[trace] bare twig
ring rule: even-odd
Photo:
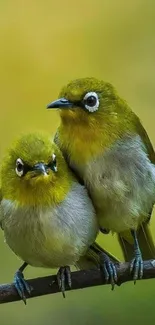
[[[94,270],[78,271],[72,273],[72,288],[73,290],[102,285],[105,285],[106,283],[99,269]],[[56,275],[51,275],[53,276],[49,276],[38,278],[27,280],[27,282],[31,285],[33,289],[30,297],[27,294],[27,298],[30,298],[49,294],[53,294],[59,292],[59,290],[56,279]],[[13,284],[2,284],[0,287],[0,304],[10,302],[18,301],[20,299]],[[132,276],[130,273],[130,268],[129,263],[121,263],[116,265],[118,273],[118,285],[128,281],[132,281]],[[148,279],[155,278],[155,260],[144,261],[144,272],[143,279]],[[66,291],[70,289],[66,288]]]

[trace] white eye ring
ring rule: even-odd
[[[53,162],[57,161],[56,160],[56,156],[57,155],[53,154],[52,155]]]
[[[85,108],[90,112],[94,112],[98,110],[99,104],[99,99],[97,93],[93,92],[88,92],[84,97],[83,101],[84,103]],[[89,97],[94,97],[94,104],[93,106],[89,105],[89,100],[88,102]]]
[[[54,163],[56,164],[56,155],[54,154],[52,154],[52,158]],[[57,166],[56,165],[53,167],[55,172],[57,172]]]
[[[24,163],[23,162],[19,157],[16,161],[16,169],[15,170],[17,175],[20,177],[23,175],[24,171]]]

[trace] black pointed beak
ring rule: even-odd
[[[61,98],[59,99],[54,101],[47,105],[47,109],[51,109],[58,108],[62,109],[65,108],[69,108],[73,106],[73,103],[72,103],[68,100],[65,98]]]
[[[40,174],[47,175],[46,165],[45,167],[44,163],[36,163],[38,164],[34,165],[33,170],[38,174]]]

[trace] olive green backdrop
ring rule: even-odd
[[[71,79],[87,76],[94,76],[112,82],[134,110],[140,117],[155,147],[155,70],[154,66],[155,58],[155,0],[123,0],[65,0],[26,0],[0,0],[0,7],[0,148],[1,157],[12,140],[21,133],[41,129],[54,133],[59,123],[57,112],[50,112],[45,109],[47,103],[56,98],[61,87]],[[70,292],[64,300],[60,294],[58,294],[29,300],[26,308],[22,302],[12,303],[0,306],[0,323],[4,325],[35,324],[58,325],[63,324],[68,325],[121,324],[140,324],[155,323],[155,280],[138,282],[135,287],[132,282],[125,284],[111,293],[110,286],[106,286]],[[14,273],[21,262],[9,249],[4,242],[2,231],[0,237],[0,283],[11,281]],[[50,274],[50,271],[30,268],[25,273],[25,277],[34,277],[40,275]],[[111,250],[113,246],[112,239],[109,244]],[[118,249],[115,245],[115,254]]]

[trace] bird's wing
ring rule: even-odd
[[[148,259],[155,258],[155,234],[154,230],[155,226],[155,210],[153,213],[153,206],[148,216],[148,219],[142,224],[138,230],[138,240],[140,247],[142,253],[143,259]],[[141,123],[139,119],[137,119],[136,122],[136,129],[144,144],[149,158],[152,163],[155,164],[155,152],[147,133]],[[118,236],[121,247],[124,254],[125,260],[130,260],[133,256],[133,240],[131,234],[128,232],[126,232],[120,236]],[[155,199],[154,202],[155,204]]]
[[[150,160],[154,165],[155,163],[155,152],[150,140],[146,131],[142,125],[139,119],[137,120],[136,121],[136,126],[137,132],[141,138],[146,148],[148,156]]]

